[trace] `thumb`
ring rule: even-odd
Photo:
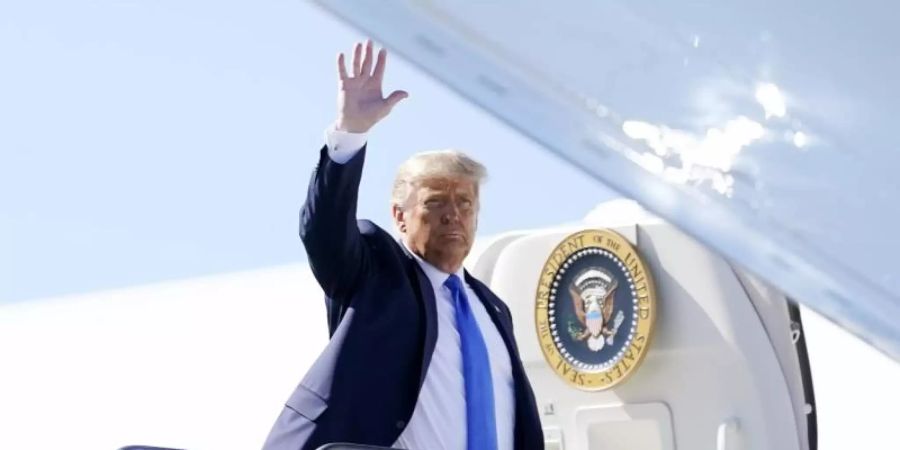
[[[398,103],[402,100],[408,97],[410,95],[405,91],[400,90],[392,92],[387,98],[386,101],[388,108],[392,108]]]

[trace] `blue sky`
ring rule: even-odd
[[[302,1],[219,2],[205,1],[100,1],[88,2],[41,1],[0,3],[0,278],[0,303],[304,261],[305,256],[297,234],[299,207],[322,140],[322,131],[335,117],[335,55],[365,37],[314,6]],[[370,149],[361,191],[359,214],[389,226],[388,194],[395,167],[410,154],[420,150],[454,147],[468,151],[487,166],[491,176],[482,193],[481,234],[541,226],[579,219],[598,202],[613,196],[605,187],[555,157],[395,56],[388,64],[385,89],[406,89],[411,95],[370,135]]]

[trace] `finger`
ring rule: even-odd
[[[348,78],[345,65],[344,55],[343,53],[339,53],[337,58],[337,62],[339,78],[341,81],[345,81]]]
[[[382,81],[385,69],[387,52],[383,47],[378,54],[377,59],[374,70],[373,77],[376,81],[380,82]]]
[[[353,76],[360,76],[361,60],[361,55],[362,47],[361,43],[357,43],[354,48],[353,69]]]
[[[361,69],[361,74],[364,76],[370,76],[372,67],[373,55],[372,41],[367,39],[365,50],[365,57],[364,57]]]
[[[386,102],[389,108],[392,108],[403,99],[408,98],[409,94],[405,91],[399,90],[390,94],[386,100]]]

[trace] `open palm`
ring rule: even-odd
[[[366,132],[379,121],[388,115],[394,106],[409,95],[404,91],[395,91],[385,98],[382,89],[382,82],[385,69],[387,53],[385,49],[381,49],[378,53],[377,58],[373,58],[372,41],[367,41],[364,45],[358,42],[354,48],[352,73],[348,75],[343,53],[339,54],[337,62],[339,79],[338,106],[339,117],[337,123],[337,128],[344,131],[359,133]],[[363,47],[366,52],[363,56]]]

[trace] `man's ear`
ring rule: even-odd
[[[395,225],[400,232],[405,234],[407,230],[406,216],[404,210],[398,205],[392,203],[392,216],[394,220]]]

